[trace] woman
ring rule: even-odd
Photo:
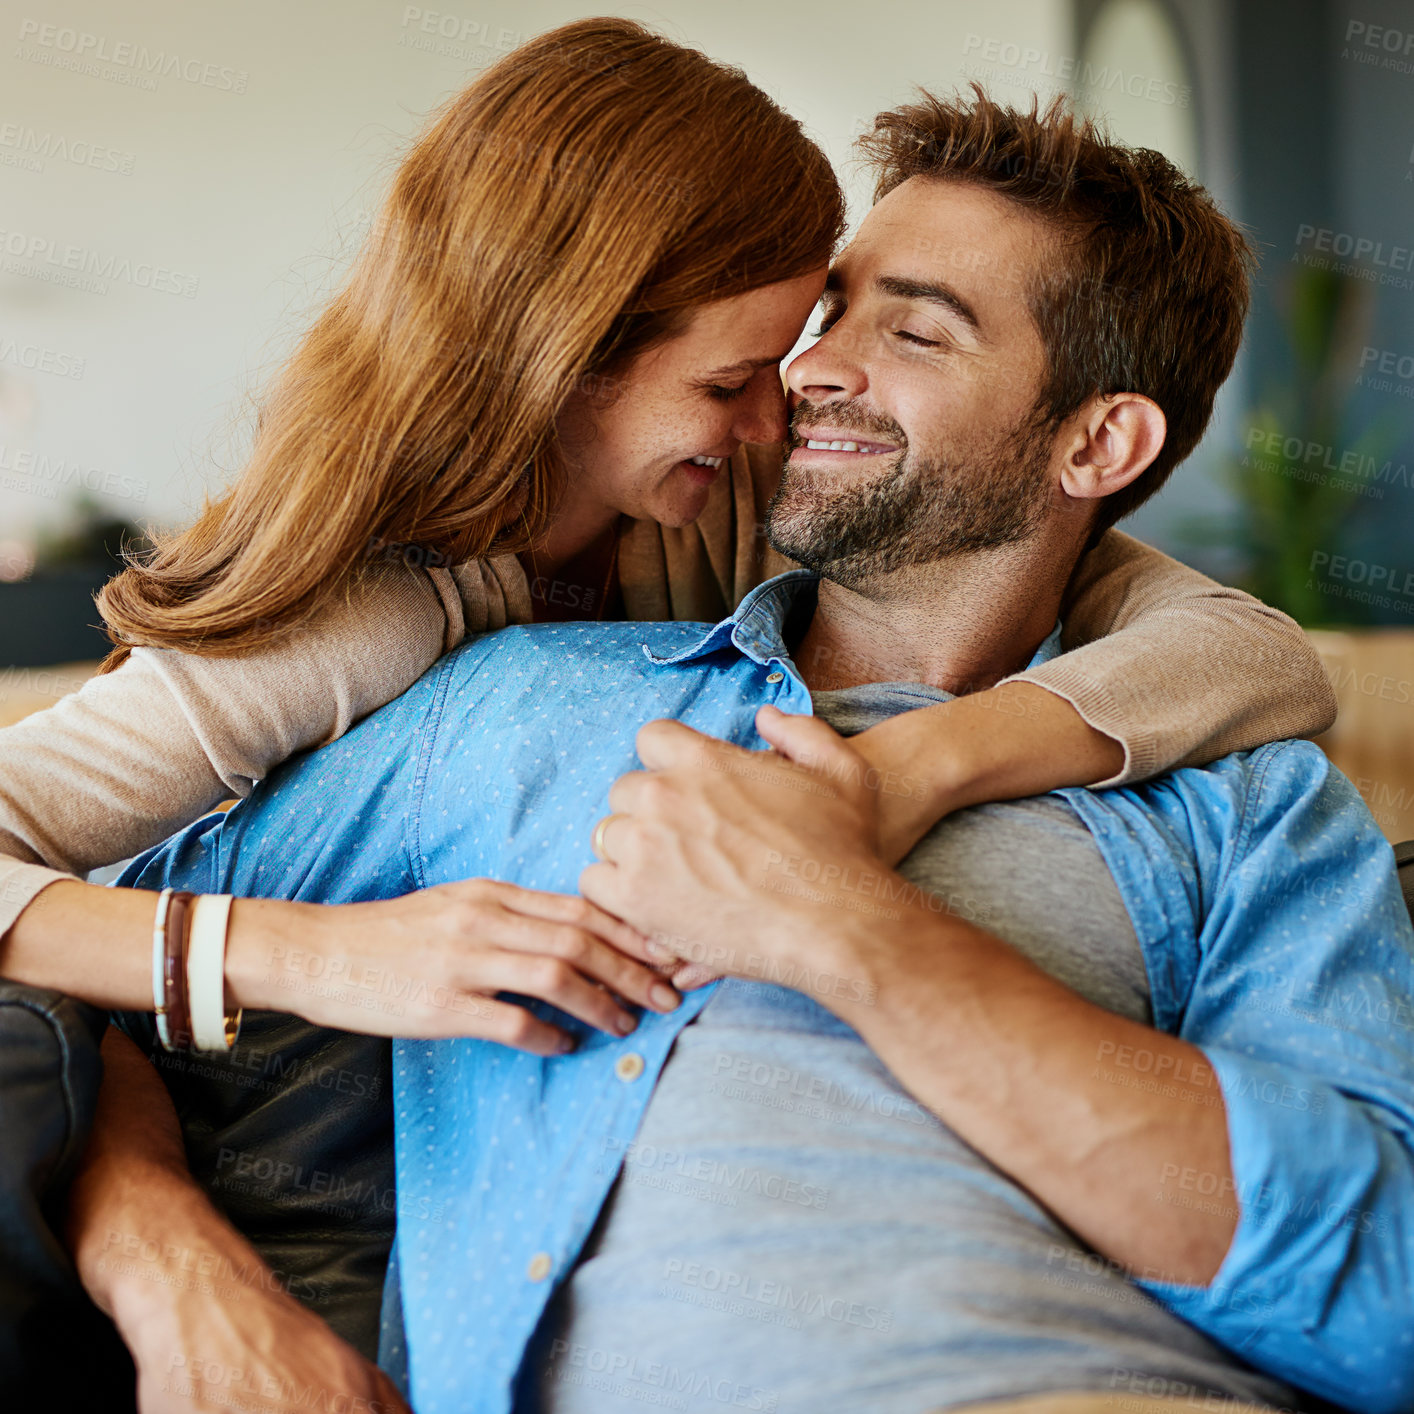
[[[86,886],[70,876],[137,852],[398,694],[465,634],[550,616],[717,619],[777,567],[757,530],[780,460],[742,448],[785,436],[778,368],[814,303],[843,219],[840,192],[823,154],[745,77],[622,20],[588,20],[531,40],[454,98],[411,152],[345,288],[311,329],[265,403],[250,464],[231,490],[99,598],[117,649],[82,692],[0,734],[0,974],[118,1008],[150,1008],[153,895]],[[912,715],[908,740],[875,731],[858,742],[879,767],[917,774],[920,732],[934,793],[920,819],[891,814],[916,803],[882,797],[883,828],[896,855],[946,810],[971,801],[1151,774],[1176,763],[1323,728],[1332,709],[1319,664],[1291,622],[1111,532],[1080,565],[1066,612],[1068,644],[1090,644],[1011,685]],[[616,951],[644,957],[627,931],[582,904],[475,882],[393,901],[329,908],[241,899],[231,912],[226,972],[230,1003],[296,1009],[312,1022],[361,1030],[377,1024],[348,1000],[274,994],[264,961],[288,937],[471,991],[537,994],[600,1026],[628,1020],[594,981],[650,1006],[653,974]],[[402,1035],[468,1032],[549,1050],[556,1034],[509,1004],[490,1003],[473,1019],[430,1007],[401,1019]],[[613,445],[578,434],[608,404],[627,430]],[[577,956],[547,991],[536,962]],[[693,359],[673,359],[695,326]],[[1142,665],[1144,697],[1128,688]]]

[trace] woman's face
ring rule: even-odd
[[[574,393],[556,423],[569,471],[568,505],[583,507],[595,501],[617,512],[671,526],[689,525],[705,509],[710,485],[724,473],[725,462],[743,442],[770,443],[784,440],[787,431],[785,398],[779,369],[823,291],[826,266],[816,272],[701,307],[681,334],[639,356],[602,397],[595,390]]]

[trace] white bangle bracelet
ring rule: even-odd
[[[170,903],[174,890],[168,886],[160,892],[157,904],[153,928],[152,951],[152,978],[154,1013],[159,1040],[166,1049],[171,1050],[171,1041],[165,1006],[165,925]]]
[[[229,1015],[226,1008],[224,967],[228,921],[233,897],[224,895],[201,895],[193,907],[187,958],[187,987],[192,1026],[193,1050],[229,1052],[239,1034],[241,1011]]]

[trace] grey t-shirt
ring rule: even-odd
[[[1288,1389],[1251,1371],[1162,1307],[1071,1234],[1029,1195],[910,1098],[852,1029],[806,995],[782,987],[728,980],[676,1043],[590,1244],[548,1313],[534,1359],[542,1407],[553,1414],[603,1414],[645,1404],[682,1411],[758,1410],[895,1414],[1045,1392],[1125,1389],[1290,1405]],[[1150,1021],[1145,963],[1130,920],[1092,836],[1060,796],[969,808],[941,822],[910,854],[900,871],[944,906],[990,929],[1089,1000],[1136,1021]],[[885,684],[815,695],[816,713],[845,734],[947,695],[918,685]]]

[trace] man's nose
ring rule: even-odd
[[[794,360],[788,366],[786,382],[792,392],[817,404],[829,401],[847,401],[863,395],[868,386],[866,360],[851,333],[844,329],[845,320],[841,320]]]

